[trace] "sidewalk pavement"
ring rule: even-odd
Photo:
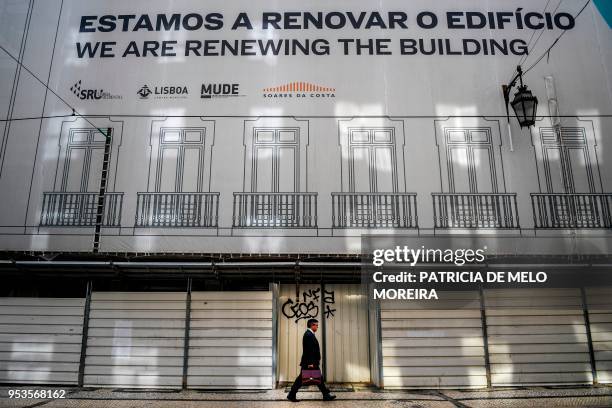
[[[0,407],[29,408],[79,408],[83,407],[116,408],[216,408],[220,407],[253,408],[308,408],[312,407],[347,408],[503,408],[571,407],[608,408],[612,407],[612,385],[578,387],[526,387],[498,388],[491,390],[390,391],[365,388],[344,388],[333,391],[337,399],[331,402],[322,402],[320,393],[313,388],[298,392],[299,403],[291,403],[285,399],[286,393],[284,389],[264,391],[201,391],[193,390],[183,391],[107,389],[88,389],[66,388],[66,398],[54,400],[46,399],[8,399],[8,391],[12,389],[25,389],[38,390],[57,389],[61,387],[38,386],[0,387]]]

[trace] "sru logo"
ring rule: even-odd
[[[98,90],[90,89],[83,89],[81,80],[77,81],[70,89],[76,97],[82,100],[97,100],[102,99],[103,95],[103,89]]]
[[[102,99],[103,94],[103,90],[93,90],[89,89],[87,90],[83,89],[85,90],[81,90],[77,97],[82,100],[97,100]]]
[[[201,98],[209,99],[213,97],[222,97],[239,96],[239,84],[235,83],[218,83],[214,84],[202,84],[201,89]]]

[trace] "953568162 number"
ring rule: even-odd
[[[61,399],[66,398],[66,390],[60,389],[8,389],[8,397],[11,399]]]

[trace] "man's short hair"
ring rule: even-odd
[[[318,320],[313,318],[314,319],[309,319],[307,322],[307,327],[309,328],[314,324],[318,323]]]

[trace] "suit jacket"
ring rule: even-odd
[[[300,366],[305,369],[308,368],[308,365],[312,365],[316,368],[319,368],[321,356],[319,344],[315,335],[310,330],[306,330],[306,331],[303,337],[303,352],[300,363]]]

